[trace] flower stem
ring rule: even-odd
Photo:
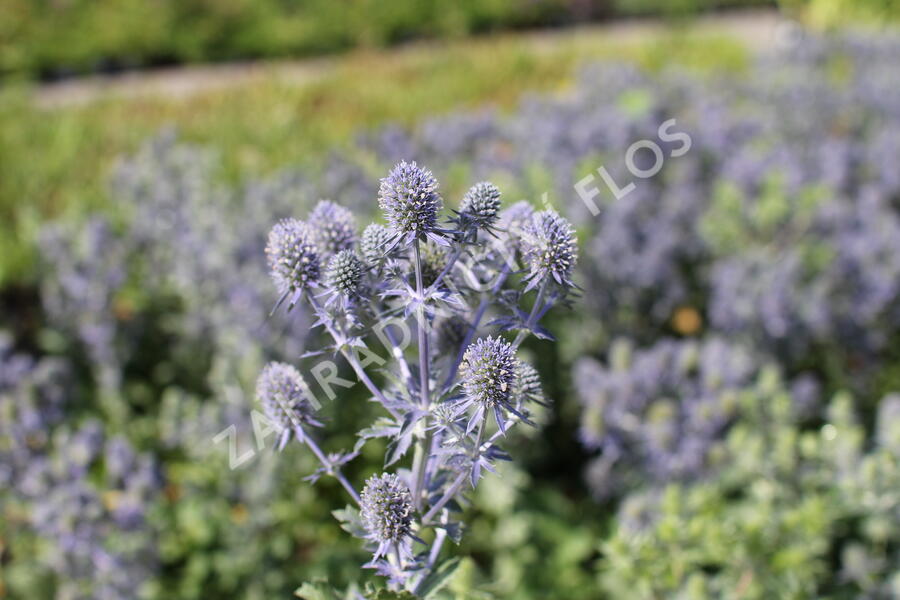
[[[457,477],[441,498],[435,503],[422,519],[423,525],[427,525],[432,524],[432,520],[446,504],[459,490],[465,481],[467,473],[464,471],[459,473]]]
[[[459,258],[462,252],[463,247],[461,243],[451,256],[443,270],[437,276],[432,284],[427,288],[426,296],[428,296],[435,291],[446,275],[453,267]]]
[[[423,292],[423,281],[420,243],[418,239],[414,241],[414,265],[416,285],[416,290],[419,302],[417,314],[417,322],[420,386],[420,403],[423,410],[428,411],[430,406],[429,371],[429,342],[425,312]],[[423,491],[426,481],[426,474],[431,442],[431,433],[427,426],[427,415],[426,418],[426,434],[418,439],[414,455],[412,496],[416,507],[421,508],[423,500]]]
[[[451,388],[457,372],[465,353],[480,325],[486,311],[490,304],[490,300],[495,296],[506,280],[510,271],[508,263],[499,274],[497,280],[492,288],[488,297],[483,298],[477,310],[472,322],[460,347],[457,356],[453,365],[449,370],[441,393],[445,393]]]
[[[302,440],[310,449],[317,458],[322,464],[328,474],[336,478],[359,506],[360,503],[360,497],[353,485],[348,481],[339,468],[332,464],[312,437],[304,431]]]
[[[390,352],[392,357],[394,357],[398,362],[404,379],[409,380],[411,377],[411,371],[401,348],[389,326],[383,328],[384,335],[391,347]],[[373,300],[372,304],[373,312],[377,312],[375,309],[375,304]]]
[[[419,302],[417,314],[419,357],[420,383],[420,402],[423,408],[428,408],[430,395],[429,384],[429,343],[423,294],[423,281],[420,242],[416,239],[414,246],[416,290]]]
[[[392,554],[396,564],[397,570],[403,572],[403,562],[398,548],[396,544],[392,547]]]
[[[365,372],[356,355],[341,345],[340,350],[341,353],[351,366],[359,379],[383,406],[388,407],[387,400],[381,391],[374,383]],[[322,322],[333,339],[337,344],[341,344],[345,337],[339,333],[328,319],[323,318]],[[311,305],[319,316],[324,315],[324,312],[315,296],[310,293],[308,298]]]
[[[418,581],[413,589],[414,594],[419,595],[422,587],[425,581],[431,573],[436,563],[443,545],[447,537],[447,533],[445,529],[436,529],[435,537],[430,550],[426,564]]]
[[[421,508],[425,483],[425,479],[428,456],[428,450],[431,442],[424,437],[418,439],[415,447],[413,460],[412,471],[414,475],[412,495],[414,502],[417,508]]]
[[[545,280],[540,286],[531,311],[527,320],[525,328],[519,331],[512,345],[514,350],[516,350],[525,338],[531,331],[536,324],[537,316],[539,313],[543,303],[543,299],[547,288],[547,281]]]
[[[456,494],[462,486],[467,475],[466,471],[462,471],[442,496],[431,508],[425,515],[422,520],[423,525],[430,524],[432,520],[437,514]],[[480,422],[475,444],[473,448],[471,458],[474,460],[478,458],[481,452],[481,447],[487,425],[488,411],[485,411]]]

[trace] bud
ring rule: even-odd
[[[478,340],[469,346],[465,353],[460,369],[464,391],[467,400],[486,406],[506,405],[510,396],[515,377],[516,358],[511,344],[500,337],[495,338],[489,337]]]
[[[360,244],[360,248],[363,256],[367,264],[374,266],[380,264],[389,248],[392,235],[390,229],[383,225],[374,223],[367,226],[363,233]]]
[[[547,401],[542,388],[540,377],[536,369],[529,363],[517,358],[516,362],[514,383],[512,389],[512,399],[517,404],[523,404],[528,401],[532,401],[544,405]]]
[[[257,380],[256,395],[267,418],[282,431],[279,443],[280,450],[293,434],[297,436],[302,435],[301,426],[305,424],[316,426],[322,425],[313,417],[313,406],[307,395],[308,388],[298,370],[287,363],[271,362],[265,366]]]
[[[391,546],[400,544],[410,535],[414,511],[411,493],[405,483],[395,474],[386,473],[369,477],[361,494],[361,520],[371,539],[380,544],[375,556],[381,555]]]
[[[342,250],[333,256],[329,261],[325,276],[328,286],[338,293],[346,297],[356,297],[360,292],[363,271],[363,264],[360,258],[351,250]]]
[[[285,294],[300,291],[318,280],[320,267],[318,250],[312,239],[308,225],[302,221],[292,218],[279,221],[270,232],[267,245],[265,249],[272,277],[279,292]]]
[[[491,226],[498,219],[498,212],[501,204],[500,191],[495,185],[489,182],[480,182],[471,187],[462,200],[459,212],[472,223],[482,228]]]
[[[308,221],[314,241],[318,248],[320,253],[326,256],[345,250],[352,249],[356,241],[356,229],[355,220],[352,213],[346,208],[328,200],[320,200],[309,214]]]
[[[547,276],[551,276],[558,284],[571,286],[570,276],[577,260],[577,245],[572,227],[568,221],[552,210],[545,210],[535,214],[523,225],[522,240],[522,249],[530,270],[528,277],[534,283],[544,280]]]

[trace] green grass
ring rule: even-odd
[[[110,170],[117,156],[134,151],[142,141],[167,126],[175,126],[185,140],[211,146],[220,153],[229,178],[262,175],[284,167],[306,163],[324,151],[348,142],[356,131],[390,121],[412,124],[430,115],[489,104],[505,109],[513,106],[523,91],[536,89],[552,92],[566,89],[579,62],[600,58],[633,59],[651,69],[673,60],[701,68],[736,68],[745,64],[747,54],[739,43],[700,33],[660,33],[638,39],[614,41],[597,35],[595,29],[537,39],[511,35],[473,41],[433,44],[392,51],[357,52],[325,65],[302,83],[289,81],[273,71],[236,86],[178,99],[155,97],[106,99],[67,108],[37,108],[31,90],[23,88],[0,93],[0,286],[33,281],[34,234],[44,220],[61,216],[77,217],[91,210],[106,210],[116,205],[105,190]]]

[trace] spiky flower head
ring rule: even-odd
[[[402,161],[393,168],[387,177],[381,180],[379,192],[379,205],[394,231],[405,239],[421,238],[433,233],[437,226],[438,213],[442,206],[442,201],[437,191],[438,183],[430,171],[420,167],[414,162],[410,163]]]
[[[523,226],[522,235],[522,250],[530,269],[528,277],[531,281],[530,287],[550,276],[560,285],[573,285],[570,276],[577,260],[577,245],[573,229],[569,222],[550,208],[534,214]]]
[[[513,401],[519,404],[523,404],[528,401],[532,401],[541,404],[546,404],[546,398],[542,386],[539,373],[530,363],[517,358],[515,370],[515,376],[511,394]]]
[[[471,187],[465,195],[461,203],[459,212],[472,223],[479,227],[489,227],[497,220],[501,202],[501,194],[497,186],[489,182],[480,182]]]
[[[319,279],[320,262],[318,250],[312,238],[309,226],[305,222],[292,218],[278,221],[269,233],[267,245],[265,249],[272,277],[280,293],[285,294],[301,291]]]
[[[363,233],[360,244],[360,249],[367,264],[372,265],[379,265],[384,258],[390,246],[390,242],[392,237],[392,233],[390,229],[384,225],[373,223],[366,227]]]
[[[515,377],[516,359],[512,344],[499,337],[490,337],[478,339],[466,349],[460,369],[464,392],[466,399],[486,407],[508,404]]]
[[[396,474],[384,473],[380,475],[374,475],[367,480],[361,495],[361,520],[371,539],[379,544],[375,557],[382,555],[391,547],[403,543],[411,533],[414,511],[412,497],[408,487]]]
[[[281,449],[290,438],[292,434],[299,438],[303,436],[302,425],[320,426],[322,424],[314,418],[314,407],[308,396],[308,387],[297,369],[288,364],[279,362],[270,362],[263,369],[256,382],[256,396],[261,405],[266,416],[281,432],[277,448]]]
[[[310,213],[308,220],[314,241],[322,254],[326,256],[336,253],[340,251],[353,248],[356,241],[356,226],[354,217],[350,210],[329,200],[320,200]]]
[[[348,297],[356,296],[360,294],[364,266],[362,261],[353,250],[343,250],[331,257],[326,269],[325,278],[329,287],[341,295]]]

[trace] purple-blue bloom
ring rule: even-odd
[[[315,206],[310,213],[307,220],[313,240],[317,246],[321,255],[327,257],[341,251],[353,248],[356,242],[356,229],[355,220],[351,211],[344,207],[328,200],[321,200]]]
[[[573,286],[570,278],[578,257],[577,244],[573,228],[568,221],[552,210],[545,210],[535,214],[523,225],[522,232],[523,252],[530,271],[528,277],[531,281],[530,285],[535,285],[551,277],[558,285]]]
[[[269,235],[266,250],[270,271],[279,292],[283,295],[292,295],[297,296],[307,288],[317,283],[320,273],[320,256],[310,228],[306,223],[297,219],[283,219],[273,227]]]
[[[379,205],[391,227],[400,239],[408,241],[428,238],[435,239],[438,226],[438,214],[444,204],[438,192],[438,182],[429,170],[419,167],[415,162],[409,163],[401,160],[380,183],[379,194]]]
[[[296,368],[285,363],[274,362],[267,364],[258,378],[256,386],[256,395],[267,417],[279,430],[278,450],[282,449],[292,436],[304,440],[303,425],[321,426],[320,422],[315,419],[313,406],[309,398],[309,388]]]

